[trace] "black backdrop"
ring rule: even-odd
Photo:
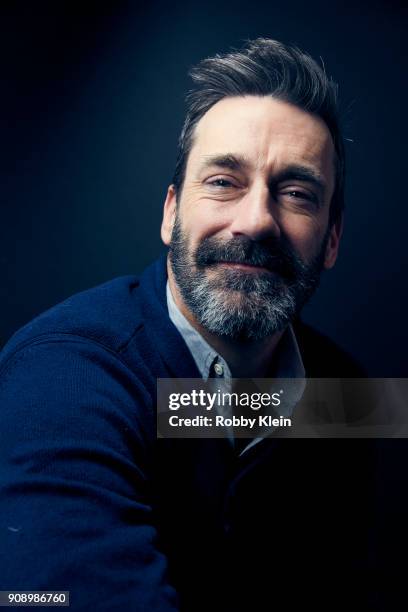
[[[162,204],[175,162],[176,143],[184,112],[183,96],[189,85],[187,70],[201,58],[239,45],[246,39],[265,35],[298,45],[324,61],[327,73],[339,81],[348,156],[346,229],[336,269],[324,275],[322,286],[304,312],[304,318],[356,355],[373,376],[407,376],[407,264],[408,220],[405,119],[407,105],[404,67],[406,15],[400,3],[393,1],[287,1],[271,2],[209,0],[200,2],[84,2],[81,10],[72,3],[14,2],[1,11],[1,83],[2,182],[0,264],[0,347],[22,323],[73,293],[118,275],[139,272],[162,251],[159,235]]]

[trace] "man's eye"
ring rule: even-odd
[[[315,203],[317,203],[317,199],[315,195],[313,194],[298,190],[288,190],[290,191],[283,192],[282,195],[285,196],[289,196],[293,199],[300,200],[306,200]]]
[[[207,184],[216,187],[226,188],[234,186],[232,182],[226,179],[221,178],[217,178],[217,179],[210,180]]]

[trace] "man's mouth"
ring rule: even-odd
[[[254,273],[265,272],[271,274],[276,274],[276,272],[270,269],[263,266],[256,265],[247,263],[226,261],[217,261],[216,265],[225,267],[231,269],[241,270],[247,272]]]

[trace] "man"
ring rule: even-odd
[[[377,449],[371,441],[341,440],[286,440],[269,437],[251,442],[226,439],[156,439],[156,382],[160,378],[349,377],[363,376],[359,367],[335,345],[300,322],[298,313],[316,288],[322,271],[332,268],[337,258],[343,223],[344,153],[337,117],[335,86],[307,54],[272,40],[258,39],[242,50],[205,60],[192,73],[197,88],[190,94],[175,176],[165,202],[161,234],[170,254],[146,270],[141,278],[123,277],[77,295],[43,314],[17,333],[2,352],[0,396],[2,411],[2,489],[1,516],[4,545],[0,572],[2,589],[69,591],[73,610],[190,611],[211,610],[290,610],[307,605],[326,610],[340,610],[350,601],[361,609],[381,609],[382,599],[372,581],[387,579],[379,549],[390,533],[378,531]]]

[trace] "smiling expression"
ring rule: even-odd
[[[328,229],[330,204],[335,185],[335,153],[332,138],[326,125],[321,119],[285,102],[269,97],[246,96],[223,99],[213,106],[197,124],[181,193],[176,194],[173,185],[169,188],[164,208],[162,237],[165,244],[170,245],[176,217],[179,231],[187,238],[191,266],[198,268],[194,254],[200,253],[200,245],[214,245],[219,257],[217,261],[207,260],[204,272],[207,278],[220,281],[232,275],[250,277],[282,275],[283,268],[274,264],[278,255],[274,250],[267,256],[268,244],[280,245],[306,266],[315,264],[318,256],[321,268],[331,268],[336,260],[341,232],[341,223],[336,223]],[[233,249],[224,260],[221,245],[248,244],[255,246],[255,257],[237,256],[234,262]],[[178,293],[176,281],[170,271],[169,276],[173,292]],[[175,295],[180,307],[185,310],[181,295]]]

